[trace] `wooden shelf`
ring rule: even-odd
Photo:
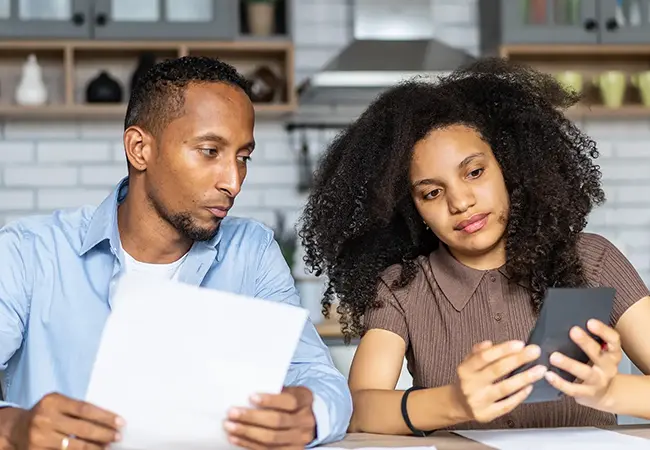
[[[555,57],[566,56],[603,57],[637,55],[647,57],[650,55],[650,45],[639,44],[637,45],[616,45],[594,44],[575,45],[567,44],[520,44],[518,45],[504,45],[500,47],[500,51],[501,55],[506,57],[531,56],[538,55]]]
[[[98,119],[123,119],[126,111],[126,104],[110,105],[97,105],[93,104],[81,105],[75,105],[55,104],[39,106],[0,105],[0,117],[11,118],[32,119],[30,118],[41,119],[54,118],[67,119],[81,118]],[[290,114],[293,110],[292,105],[274,104],[255,104],[255,112],[261,116],[275,116],[285,114]]]
[[[159,60],[191,55],[213,56],[231,64],[247,77],[259,66],[268,66],[283,82],[273,102],[255,104],[256,112],[262,116],[281,116],[291,114],[297,107],[297,99],[294,87],[294,47],[291,41],[280,39],[266,41],[255,40],[219,42],[191,41],[102,41],[97,40],[23,41],[0,41],[0,118],[73,118],[104,119],[123,118],[130,93],[130,79],[137,66],[139,55],[143,52],[153,52]],[[34,107],[16,105],[13,99],[22,65],[30,53],[34,53],[43,69],[44,78],[49,95],[48,104]],[[100,70],[106,70],[122,87],[122,101],[118,104],[85,103],[85,92],[88,82],[99,74]]]
[[[267,41],[256,39],[252,40],[232,41],[122,41],[98,40],[33,40],[0,40],[0,50],[11,51],[18,50],[27,51],[50,50],[63,50],[67,49],[80,50],[174,50],[183,56],[183,50],[191,49],[216,50],[243,52],[293,51],[293,42],[285,39],[275,39]]]
[[[568,109],[566,115],[569,117],[577,119],[584,118],[625,118],[629,119],[650,118],[650,108],[643,105],[630,104],[617,108],[609,108],[603,105],[595,105],[591,106],[585,105],[576,105],[575,107]]]
[[[639,90],[631,84],[629,75],[650,70],[650,45],[602,45],[598,44],[572,45],[524,44],[526,45],[505,45],[500,48],[500,55],[548,73],[555,74],[566,70],[579,71],[583,76],[583,93],[584,101],[567,111],[567,116],[573,118],[650,119],[650,107],[643,104],[641,100]],[[623,71],[626,75],[627,83],[623,104],[620,108],[609,108],[602,103],[600,91],[592,82],[594,76],[609,70]]]

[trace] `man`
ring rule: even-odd
[[[226,217],[242,185],[254,147],[254,111],[247,82],[230,65],[204,57],[186,57],[161,63],[147,73],[133,91],[126,114],[124,140],[130,174],[100,206],[55,213],[51,216],[26,218],[0,230],[0,254],[4,263],[0,272],[0,371],[5,371],[7,403],[0,404],[0,436],[14,448],[99,449],[119,439],[123,420],[114,413],[83,402],[103,326],[111,310],[111,292],[117,278],[128,271],[297,305],[299,301],[291,274],[269,229],[255,221]],[[327,350],[311,324],[306,325],[281,394],[256,396],[249,404],[232,409],[224,426],[232,443],[246,448],[295,447],[313,446],[343,438],[351,413],[351,400],[346,380],[333,366]],[[175,367],[178,355],[170,355],[170,369],[179,372],[179,382],[183,382],[183,366]]]

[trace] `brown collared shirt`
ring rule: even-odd
[[[440,248],[427,257],[418,258],[419,271],[413,281],[405,288],[391,289],[392,282],[400,273],[399,265],[390,267],[382,275],[377,294],[384,306],[368,311],[364,319],[366,330],[376,328],[388,330],[402,337],[406,344],[406,360],[415,386],[438,387],[456,382],[456,368],[477,342],[488,340],[498,343],[513,339],[526,341],[536,321],[526,286],[509,282],[504,268],[492,270],[476,270],[463,265],[452,256],[444,246]],[[612,327],[630,306],[650,293],[635,269],[616,247],[602,236],[583,232],[578,243],[578,250],[589,286],[611,286],[617,290],[610,322]],[[616,416],[579,405],[570,397],[555,402],[520,405],[511,413],[486,424],[471,421],[450,428],[454,429],[563,427],[570,426],[603,426],[616,424]]]

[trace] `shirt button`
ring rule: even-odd
[[[514,428],[515,426],[515,422],[512,420],[508,420],[507,422],[507,426],[510,428]]]
[[[493,275],[491,275],[490,278],[491,281],[494,282],[496,281],[496,277]]]
[[[494,317],[496,321],[501,321],[502,319],[502,314],[500,313],[496,313]]]

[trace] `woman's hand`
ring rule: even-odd
[[[579,404],[604,411],[608,411],[608,395],[613,380],[618,373],[618,366],[622,358],[622,351],[620,343],[620,337],[617,331],[597,320],[593,319],[587,323],[588,330],[603,340],[605,344],[602,346],[582,329],[578,327],[571,328],[570,337],[585,353],[593,365],[584,364],[557,352],[553,353],[550,358],[550,364],[577,377],[576,382],[572,383],[549,371],[545,376],[549,383],[567,395],[573,397]]]
[[[472,351],[460,365],[457,370],[459,380],[458,385],[459,394],[469,419],[481,422],[489,422],[510,412],[525,400],[532,390],[532,384],[542,378],[547,369],[543,366],[536,366],[516,375],[503,379],[517,368],[538,358],[540,354],[540,347],[533,345],[524,348],[524,343],[520,341],[513,341],[494,345],[488,341],[478,344],[473,347]]]

